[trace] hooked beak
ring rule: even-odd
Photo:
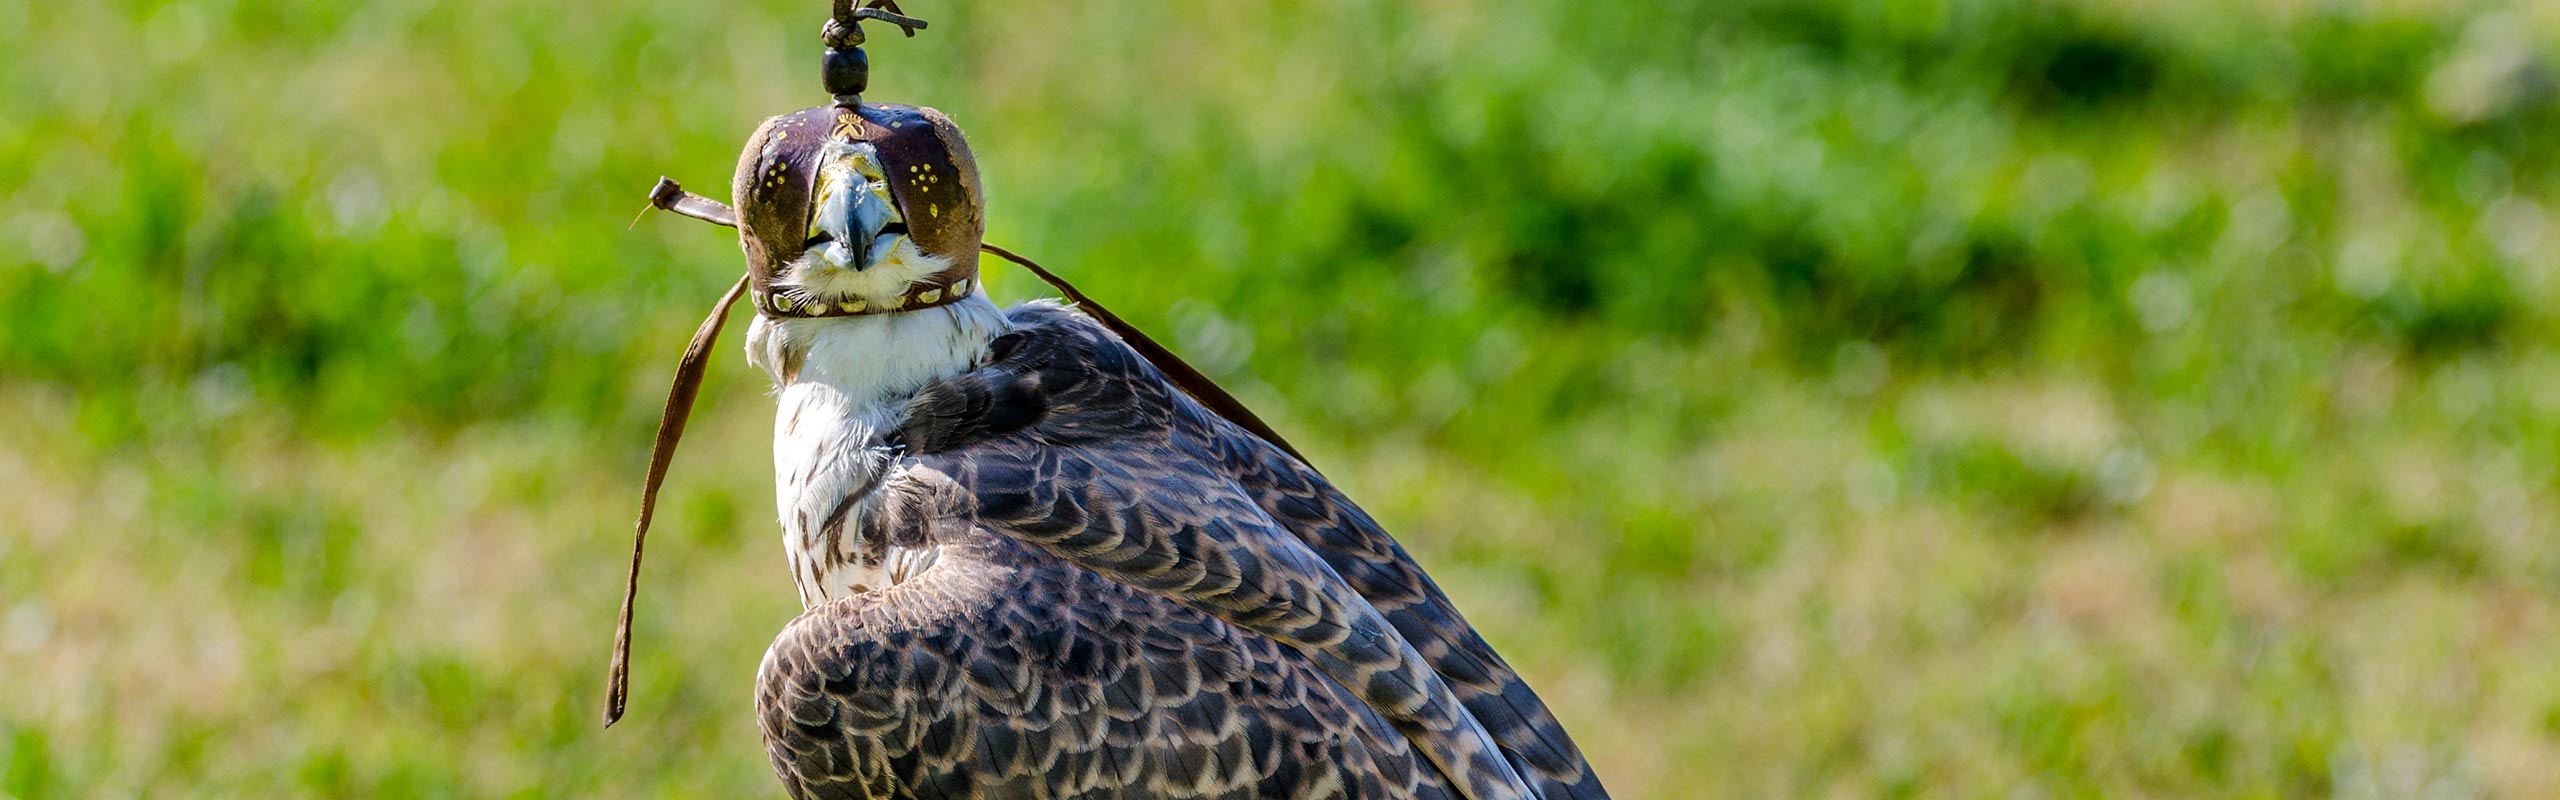
[[[893,202],[874,150],[866,143],[847,143],[831,148],[820,168],[810,236],[804,246],[816,252],[824,263],[835,268],[863,271],[884,260],[898,239],[908,235],[907,226]]]

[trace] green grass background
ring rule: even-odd
[[[2560,12],[2549,4],[2415,0],[1973,0],[910,2],[935,27],[914,41],[874,31],[875,98],[937,105],[968,127],[992,194],[990,238],[1040,257],[1228,383],[1389,524],[1552,703],[1622,797],[2560,796],[2560,274]],[[761,116],[813,104],[820,2],[0,1],[0,795],[773,796],[749,710],[753,667],[795,605],[771,517],[766,387],[725,344],[663,507],[641,607],[632,717],[608,732],[595,725],[629,522],[660,396],[683,338],[740,267],[733,239],[670,215],[625,225],[661,172],[721,195],[739,144]],[[1035,281],[990,264],[1001,299],[1039,296]]]

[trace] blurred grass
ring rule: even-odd
[[[1395,529],[1556,707],[1623,796],[2550,796],[2560,792],[2560,505],[2554,203],[2560,201],[2560,12],[2529,3],[1874,0],[1665,4],[1341,0],[1187,6],[1101,0],[1044,4],[918,3],[933,31],[875,45],[875,97],[940,106],[968,127],[994,196],[990,238],[1042,257],[1236,387]],[[0,677],[0,795],[772,795],[747,709],[761,644],[796,610],[772,540],[762,385],[726,350],[673,480],[641,615],[633,717],[608,733],[594,727],[626,527],[658,396],[686,331],[739,266],[731,240],[678,219],[623,226],[658,173],[716,188],[758,117],[813,103],[817,3],[0,2],[0,409]],[[1033,282],[995,271],[1000,297],[1033,297]]]

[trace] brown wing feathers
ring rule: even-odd
[[[1451,793],[1375,712],[1320,675],[1303,655],[1193,609],[1115,582],[979,530],[948,544],[951,561],[910,583],[817,607],[793,622],[769,651],[759,677],[759,717],[777,773],[794,797],[1378,797],[1446,798]]]
[[[1545,797],[1602,798],[1608,796],[1586,761],[1544,703],[1462,617],[1448,598],[1388,534],[1330,484],[1269,449],[1237,441],[1239,455],[1248,462],[1239,469],[1240,482],[1254,493],[1258,505],[1305,541],[1379,609],[1397,631],[1421,649],[1435,670],[1456,687],[1462,703],[1497,739],[1516,767]]]
[[[1216,520],[1257,519],[1321,560],[1284,566],[1292,576],[1322,575],[1322,582],[1347,587],[1392,627],[1386,638],[1407,642],[1466,709],[1501,745],[1504,757],[1544,797],[1606,797],[1588,765],[1532,691],[1496,656],[1392,538],[1300,461],[1188,405],[1187,417],[1161,381],[1079,318],[1034,306],[1014,312],[1020,327],[986,368],[930,386],[916,398],[919,408],[1002,391],[982,384],[1034,385],[1056,419],[1030,429],[1030,438],[1088,455],[1112,441],[1144,454],[1140,465],[1070,472],[1064,467],[979,485],[982,500],[990,484],[1020,482],[1028,493],[1047,487],[1084,485],[1095,474],[1131,479],[1188,510],[1202,506],[1205,495],[1190,472],[1226,472],[1251,505],[1212,514]],[[1119,547],[1132,572],[1173,555],[1127,548],[1130,531],[1151,518],[1122,511],[1096,515],[1095,509],[1128,504],[1067,502],[1050,494],[1030,497],[1038,513],[1010,510],[999,497],[994,516],[1054,517],[1030,523],[1075,529],[1058,547],[1103,552]],[[1288,616],[1303,599],[1276,592],[1260,607],[1252,597],[1203,591],[1200,601],[1217,604],[1241,623],[1289,639]],[[1188,558],[1213,563],[1233,557],[1209,549],[1188,551]],[[1148,476],[1144,464],[1158,464],[1172,476]],[[1269,542],[1256,542],[1257,551],[1274,549]],[[985,463],[974,448],[969,461]]]
[[[1367,706],[1384,716],[1471,798],[1508,798],[1528,796],[1490,738],[1457,706],[1450,690],[1384,622],[1287,534],[1251,518],[1262,516],[1231,489],[1177,483],[1175,476],[1151,476],[1143,496],[1104,473],[1138,475],[1147,467],[1088,448],[1062,449],[1034,445],[1000,456],[975,447],[966,462],[927,458],[923,472],[947,474],[968,491],[936,495],[975,498],[975,509],[954,509],[999,532],[1113,581],[1168,598],[1293,647]]]

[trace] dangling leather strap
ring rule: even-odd
[[[636,589],[642,562],[643,548],[659,491],[683,433],[703,379],[709,352],[719,336],[731,307],[747,290],[750,282],[744,277],[719,300],[710,316],[700,326],[682,355],[660,420],[645,483],[641,509],[635,527],[633,548],[610,666],[608,696],[603,722],[607,728],[622,717],[627,706],[629,651]]]
[[[982,243],[981,250],[1022,266],[1061,292],[1081,311],[1091,316],[1118,335],[1186,393],[1209,409],[1266,441],[1312,469],[1312,463],[1242,403],[1205,375],[1063,279],[1027,258],[995,245]]]

